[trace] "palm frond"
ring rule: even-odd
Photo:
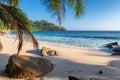
[[[64,16],[65,12],[65,4],[64,0],[41,0],[42,4],[46,6],[47,9],[51,14],[52,12],[52,16],[56,16],[59,22],[59,26],[61,26],[62,20]]]
[[[29,34],[28,35],[32,40],[34,45],[33,46],[37,49],[38,48],[38,44],[34,37],[29,30],[29,26],[30,28],[31,26],[28,19],[20,9],[13,7],[5,5],[1,3],[0,4],[0,19],[6,26],[11,28],[12,29],[17,30],[18,34],[19,43],[18,46],[18,50],[17,54],[19,54],[20,49],[21,50],[23,42],[23,33]]]
[[[77,17],[80,17],[81,15],[82,13],[83,15],[84,9],[84,5],[86,1],[87,0],[65,0],[66,4],[70,7],[72,8],[70,9],[73,9],[75,13],[76,18]]]
[[[72,10],[73,8],[76,17],[82,16],[81,15],[84,11],[84,6],[85,0],[41,0],[42,3],[45,7],[46,5],[47,10],[51,13],[52,13],[52,15],[56,16],[59,22],[59,26],[61,26],[62,21],[65,15],[65,10],[66,12],[65,6],[68,5]]]
[[[18,7],[18,5],[20,1],[21,0],[0,0],[0,2],[1,2],[10,6],[17,7]]]

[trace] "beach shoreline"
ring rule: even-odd
[[[120,66],[119,61],[120,63],[120,57],[118,56],[111,56],[106,52],[90,50],[90,49],[75,48],[71,47],[73,48],[52,45],[39,43],[39,50],[41,50],[43,46],[53,49],[57,50],[59,52],[58,55],[59,56],[48,56],[42,57],[51,61],[54,65],[54,70],[42,77],[46,80],[67,80],[69,75],[76,75],[80,77],[90,78],[96,78],[104,80],[120,80],[120,76],[119,78],[120,72]],[[0,36],[1,43],[3,44],[3,49],[0,53],[0,80],[11,80],[8,77],[4,76],[3,77],[3,72],[5,69],[5,67],[8,62],[9,56],[16,53],[17,51],[17,49],[18,39],[15,43],[15,39],[6,37],[7,36]],[[35,52],[32,46],[32,42],[30,42],[24,41],[23,47],[21,52],[20,50],[20,55],[26,55],[36,57],[41,57],[40,54],[40,52],[38,53]],[[103,75],[99,75],[98,73],[100,69],[101,70],[103,71]],[[109,66],[112,65],[114,66]]]
[[[108,49],[105,50],[101,50],[101,48],[97,48],[83,47],[79,46],[69,45],[61,43],[47,42],[43,41],[39,41],[37,40],[39,44],[41,44],[46,45],[46,44],[50,46],[54,46],[68,48],[73,48],[86,50],[99,51],[104,52]],[[16,39],[16,36],[14,34],[13,36],[6,34],[8,35],[4,35],[5,37],[13,39]],[[27,41],[25,38],[24,41]],[[105,49],[105,47],[103,47],[104,45],[102,47]],[[30,40],[29,42],[31,42]],[[108,54],[109,54],[109,53],[108,52]]]

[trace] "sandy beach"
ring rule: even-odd
[[[54,64],[54,68],[51,72],[44,76],[43,75],[43,80],[68,80],[68,76],[70,75],[74,75],[84,79],[87,80],[91,79],[92,80],[120,80],[120,57],[118,56],[110,56],[110,54],[106,52],[92,50],[80,48],[71,48],[59,46],[55,46],[48,44],[44,44],[40,43],[39,46],[39,52],[38,52],[33,49],[32,42],[26,41],[24,41],[24,44],[21,52],[19,53],[22,55],[27,55],[35,57],[41,57],[40,54],[40,50],[41,50],[43,46],[53,49],[57,50],[59,52],[58,56],[50,56],[42,57],[49,60]],[[13,80],[15,79],[10,79],[6,76],[4,72],[6,64],[8,63],[9,56],[13,54],[16,54],[17,50],[17,46],[18,42],[14,39],[3,36],[0,36],[0,39],[3,46],[3,50],[0,53],[0,80]],[[98,74],[98,73],[101,69],[103,72],[103,74]],[[35,79],[31,79],[34,80],[40,80],[37,78]]]

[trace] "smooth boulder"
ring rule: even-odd
[[[120,52],[116,52],[112,54],[111,55],[111,56],[118,55],[120,55]]]
[[[106,45],[108,48],[114,48],[114,46],[118,46],[118,42],[112,42],[114,43],[110,43]]]
[[[115,48],[114,46],[113,51],[117,52],[120,52],[120,46],[116,47]]]
[[[48,55],[48,51],[50,51],[50,48],[42,47],[41,56],[47,56]]]
[[[54,56],[58,55],[58,51],[45,47],[42,47],[41,56]]]
[[[21,55],[12,55],[9,59],[8,63],[6,67],[6,72],[10,78],[22,79],[25,78],[35,78],[40,77],[44,75],[53,70],[53,64],[48,60],[43,58],[39,58],[27,56]]]

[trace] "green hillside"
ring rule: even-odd
[[[30,21],[33,27],[32,30],[36,30],[45,31],[64,31],[67,30],[63,27],[59,27],[56,25],[52,23],[46,22],[48,21],[40,20],[38,21]]]

